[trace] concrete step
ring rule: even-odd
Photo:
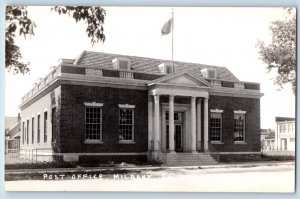
[[[165,163],[166,165],[175,166],[197,166],[210,165],[217,164],[217,161],[209,154],[197,153],[199,154],[185,153],[178,153],[174,154],[166,154],[165,159]]]

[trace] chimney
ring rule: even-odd
[[[20,122],[21,120],[20,112],[19,114],[18,112],[17,122]]]

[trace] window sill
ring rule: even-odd
[[[220,144],[224,144],[224,142],[218,141],[211,141],[211,144],[216,144],[216,145]]]
[[[98,140],[86,140],[85,139],[84,144],[103,144],[103,142]]]
[[[117,143],[120,144],[135,144],[135,142],[133,141],[123,141],[121,140]]]
[[[241,144],[239,145],[244,145],[248,143],[241,141],[236,141],[233,143],[238,145]]]

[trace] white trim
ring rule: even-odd
[[[240,145],[245,145],[248,144],[244,141],[234,141],[234,144],[237,145],[242,144]],[[244,139],[245,139],[245,138],[244,137]]]
[[[85,107],[86,106],[93,107],[103,107],[104,104],[103,103],[89,102],[84,102]]]
[[[246,111],[238,110],[234,110],[234,113],[237,114],[246,114]]]
[[[224,144],[224,142],[220,141],[210,141],[211,144],[216,144],[216,145],[220,144]]]
[[[118,104],[118,107],[121,108],[130,109],[134,109],[135,107],[135,105],[123,104]]]
[[[210,112],[215,113],[223,113],[223,110],[215,109],[210,109]]]
[[[85,139],[84,144],[103,144],[104,142],[100,140],[86,140]]]
[[[44,112],[47,112],[48,110],[48,108],[46,108],[45,107]]]
[[[32,118],[36,117],[34,116],[36,115],[32,114]]]
[[[120,140],[119,139],[118,144],[135,144],[135,142],[131,140]]]

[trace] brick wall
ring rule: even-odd
[[[147,91],[139,90],[112,88],[85,86],[71,85],[62,85],[61,106],[60,135],[61,152],[69,153],[70,152],[74,153],[78,152],[82,153],[103,152],[147,152],[148,139],[147,102],[148,96]],[[84,102],[90,102],[103,103],[102,114],[102,138],[103,144],[85,144],[85,107]],[[124,104],[135,105],[134,118],[134,138],[135,144],[122,144],[118,143],[119,139],[119,109],[118,104]]]
[[[209,96],[209,109],[216,109],[223,110],[222,135],[222,140],[223,144],[213,144],[213,147],[218,151],[232,152],[245,151],[253,151],[260,152],[260,99],[250,98],[231,97],[217,96]],[[238,144],[234,143],[234,110],[239,110],[246,111],[246,117],[245,136],[246,142],[242,144]]]

